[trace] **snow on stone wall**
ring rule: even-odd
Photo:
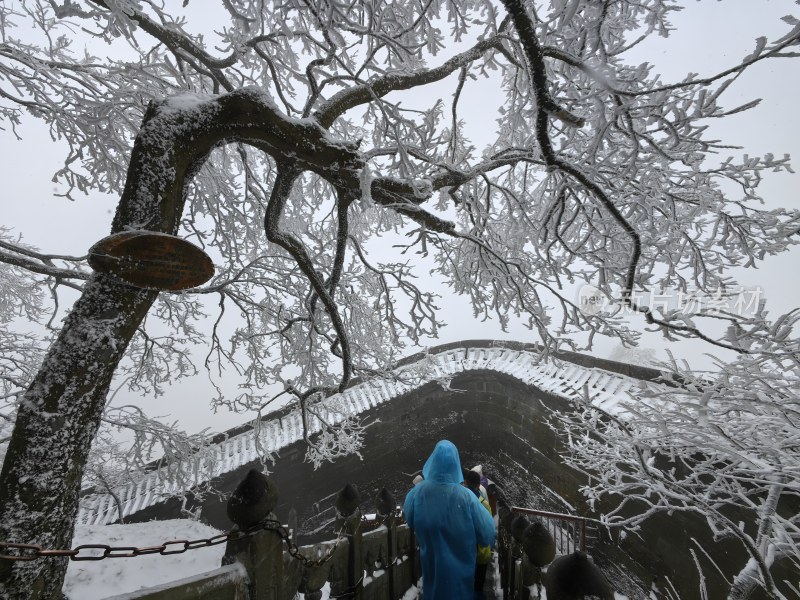
[[[621,401],[627,400],[642,385],[640,380],[603,369],[583,366],[563,360],[543,361],[539,352],[499,347],[452,347],[439,353],[423,355],[421,359],[398,368],[388,376],[355,385],[322,401],[324,417],[334,424],[403,395],[434,380],[447,389],[453,376],[467,371],[488,370],[506,374],[543,391],[568,399],[582,396],[585,386],[593,404],[610,413],[619,413]],[[261,423],[258,445],[251,430],[234,436],[196,455],[192,471],[197,485],[259,459],[259,455],[276,453],[291,444],[302,439],[303,432],[301,416],[299,409],[279,418],[269,419]],[[116,494],[121,501],[123,516],[128,516],[159,502],[181,490],[172,489],[168,466],[143,475],[139,479],[117,490]],[[81,525],[103,525],[115,522],[119,517],[117,505],[111,494],[96,494],[82,499],[77,522]],[[320,431],[320,423],[312,417],[309,423],[309,434]]]

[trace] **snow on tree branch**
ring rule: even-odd
[[[215,260],[216,276],[204,286],[178,294],[134,290],[102,275],[90,274],[82,257],[67,256],[56,247],[35,251],[9,232],[0,234],[0,320],[15,315],[57,336],[46,340],[29,331],[0,333],[1,422],[17,421],[9,442],[0,484],[0,533],[38,542],[67,545],[80,479],[112,385],[149,395],[165,393],[167,382],[205,370],[218,390],[215,406],[258,411],[277,389],[289,389],[311,419],[318,395],[342,389],[352,377],[380,374],[411,346],[437,335],[446,321],[436,296],[445,288],[470,300],[476,318],[523,324],[550,349],[590,350],[598,334],[634,346],[645,326],[658,329],[668,340],[691,339],[743,354],[735,368],[722,364],[709,418],[692,429],[670,428],[664,414],[684,417],[698,399],[679,409],[644,403],[625,432],[608,419],[605,445],[580,441],[574,460],[580,468],[595,460],[615,487],[612,444],[634,435],[638,448],[681,463],[692,444],[737,468],[762,460],[768,479],[752,481],[755,497],[736,477],[719,480],[726,497],[746,499],[755,514],[775,513],[771,505],[797,492],[768,444],[751,439],[750,420],[766,419],[777,441],[781,419],[796,423],[790,409],[798,351],[795,314],[771,316],[760,303],[747,315],[698,304],[685,313],[641,301],[643,292],[667,289],[725,300],[737,285],[730,273],[797,245],[800,215],[794,208],[764,208],[759,186],[767,173],[792,170],[788,156],[728,156],[732,147],[708,134],[707,122],[757,108],[757,98],[729,107],[726,100],[731,84],[761,62],[797,59],[798,24],[789,17],[779,39],[758,38],[753,53],[714,73],[665,84],[649,64],[629,64],[628,53],[652,35],[669,36],[675,3],[664,0],[631,2],[482,0],[352,3],[231,0],[205,5],[214,23],[158,2],[119,0],[17,0],[0,6],[0,124],[11,137],[24,135],[29,119],[39,119],[63,149],[63,164],[54,175],[59,195],[106,193],[119,202],[111,231],[148,230],[181,235],[201,246]],[[797,557],[794,534],[787,523],[739,538],[748,549],[759,585],[773,591],[768,568],[775,555]],[[703,512],[707,506],[695,481],[672,480],[634,453],[624,457],[641,476],[635,495],[646,500],[649,486],[666,485],[666,500]],[[315,463],[359,448],[362,425],[348,422],[310,441]],[[574,287],[590,283],[615,309],[589,312],[575,300]],[[462,114],[466,98],[488,94],[482,131],[471,130]],[[20,580],[60,581],[59,567],[46,574],[29,564],[13,571]],[[572,437],[604,419],[583,407]],[[43,462],[36,448],[54,436],[68,441]],[[26,503],[54,485],[66,489],[62,498]],[[770,401],[745,402],[747,385],[756,386]],[[231,396],[220,382],[235,373],[241,390]],[[77,293],[82,294],[61,325],[58,319]],[[712,515],[709,526],[725,532],[729,524]],[[49,522],[16,517],[39,511]],[[654,445],[657,425],[669,447]],[[734,585],[745,591],[751,580],[743,576]],[[753,419],[722,419],[755,411]],[[22,480],[26,468],[41,476]],[[107,484],[115,475],[97,471]]]

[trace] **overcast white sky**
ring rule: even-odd
[[[51,141],[44,125],[28,120],[20,130],[24,139],[17,142],[8,131],[2,133],[3,159],[0,163],[0,180],[4,181],[0,202],[0,223],[23,235],[25,241],[51,253],[83,255],[94,242],[108,234],[117,198],[94,194],[73,202],[54,196],[58,189],[51,179],[65,153],[63,144]],[[753,50],[757,36],[779,37],[788,27],[779,20],[783,15],[800,12],[794,0],[729,0],[725,2],[686,0],[686,10],[672,17],[677,29],[667,40],[654,40],[638,48],[630,60],[636,63],[647,61],[655,65],[665,81],[681,80],[689,71],[708,75],[737,63]],[[757,65],[727,91],[723,105],[730,108],[759,97],[764,99],[760,107],[711,125],[713,135],[744,149],[731,152],[735,155],[792,154],[796,169],[800,169],[800,117],[797,109],[800,92],[798,60],[781,59]],[[241,423],[253,414],[211,414],[208,408],[209,387],[202,374],[192,380],[174,387],[162,398],[136,398],[137,403],[151,415],[169,414],[190,432],[209,427],[216,432]],[[800,305],[800,284],[796,275],[800,255],[797,251],[767,260],[759,269],[733,275],[746,285],[763,287],[770,313],[785,312]],[[517,327],[504,334],[496,323],[475,323],[465,302],[459,299],[442,299],[451,323],[431,345],[467,338],[482,337],[533,341],[530,331]],[[769,207],[800,207],[800,175],[779,173],[764,182],[761,189]],[[461,112],[479,142],[479,132],[492,124],[486,119],[487,97],[478,92],[479,83],[460,102]],[[701,353],[713,350],[695,342],[669,346],[678,357],[686,357],[695,365],[706,366]],[[662,359],[666,347],[659,334],[646,336],[642,346],[654,348]],[[608,357],[614,346],[600,340],[595,353]],[[190,8],[205,8],[209,0],[190,2]],[[493,86],[484,83],[485,94],[491,94]],[[120,396],[119,400],[129,402],[135,398]]]

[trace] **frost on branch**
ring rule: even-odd
[[[800,565],[800,544],[795,513],[790,509],[800,500],[800,430],[797,426],[800,383],[800,357],[797,338],[782,336],[759,356],[745,355],[732,363],[720,363],[717,373],[698,373],[672,365],[681,388],[651,385],[623,403],[613,414],[581,402],[574,413],[557,414],[553,422],[554,429],[567,432],[570,442],[567,463],[589,476],[591,482],[582,492],[591,502],[605,498],[606,511],[600,520],[611,528],[637,528],[654,513],[689,512],[702,516],[714,537],[736,540],[750,558],[732,584],[732,598],[746,597],[755,588],[777,591],[770,570],[775,561],[788,562],[796,573]],[[748,528],[730,518],[732,508],[749,516]],[[797,328],[798,314],[785,324],[789,329]],[[585,430],[590,422],[591,435]]]
[[[339,458],[354,454],[362,459],[361,451],[363,444],[363,440],[366,427],[355,417],[347,417],[333,426],[324,425],[320,433],[309,438],[306,454],[306,461],[312,463],[315,469],[320,467],[324,462],[332,462]]]

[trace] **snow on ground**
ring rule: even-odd
[[[224,543],[215,546],[191,550],[184,553],[164,556],[150,555],[127,558],[109,558],[97,561],[70,561],[64,585],[63,591],[70,600],[97,600],[173,581],[219,568],[225,547]],[[81,526],[76,527],[72,548],[85,544],[101,544],[136,547],[157,546],[169,540],[191,540],[208,538],[221,532],[197,521],[177,519],[125,525]]]

